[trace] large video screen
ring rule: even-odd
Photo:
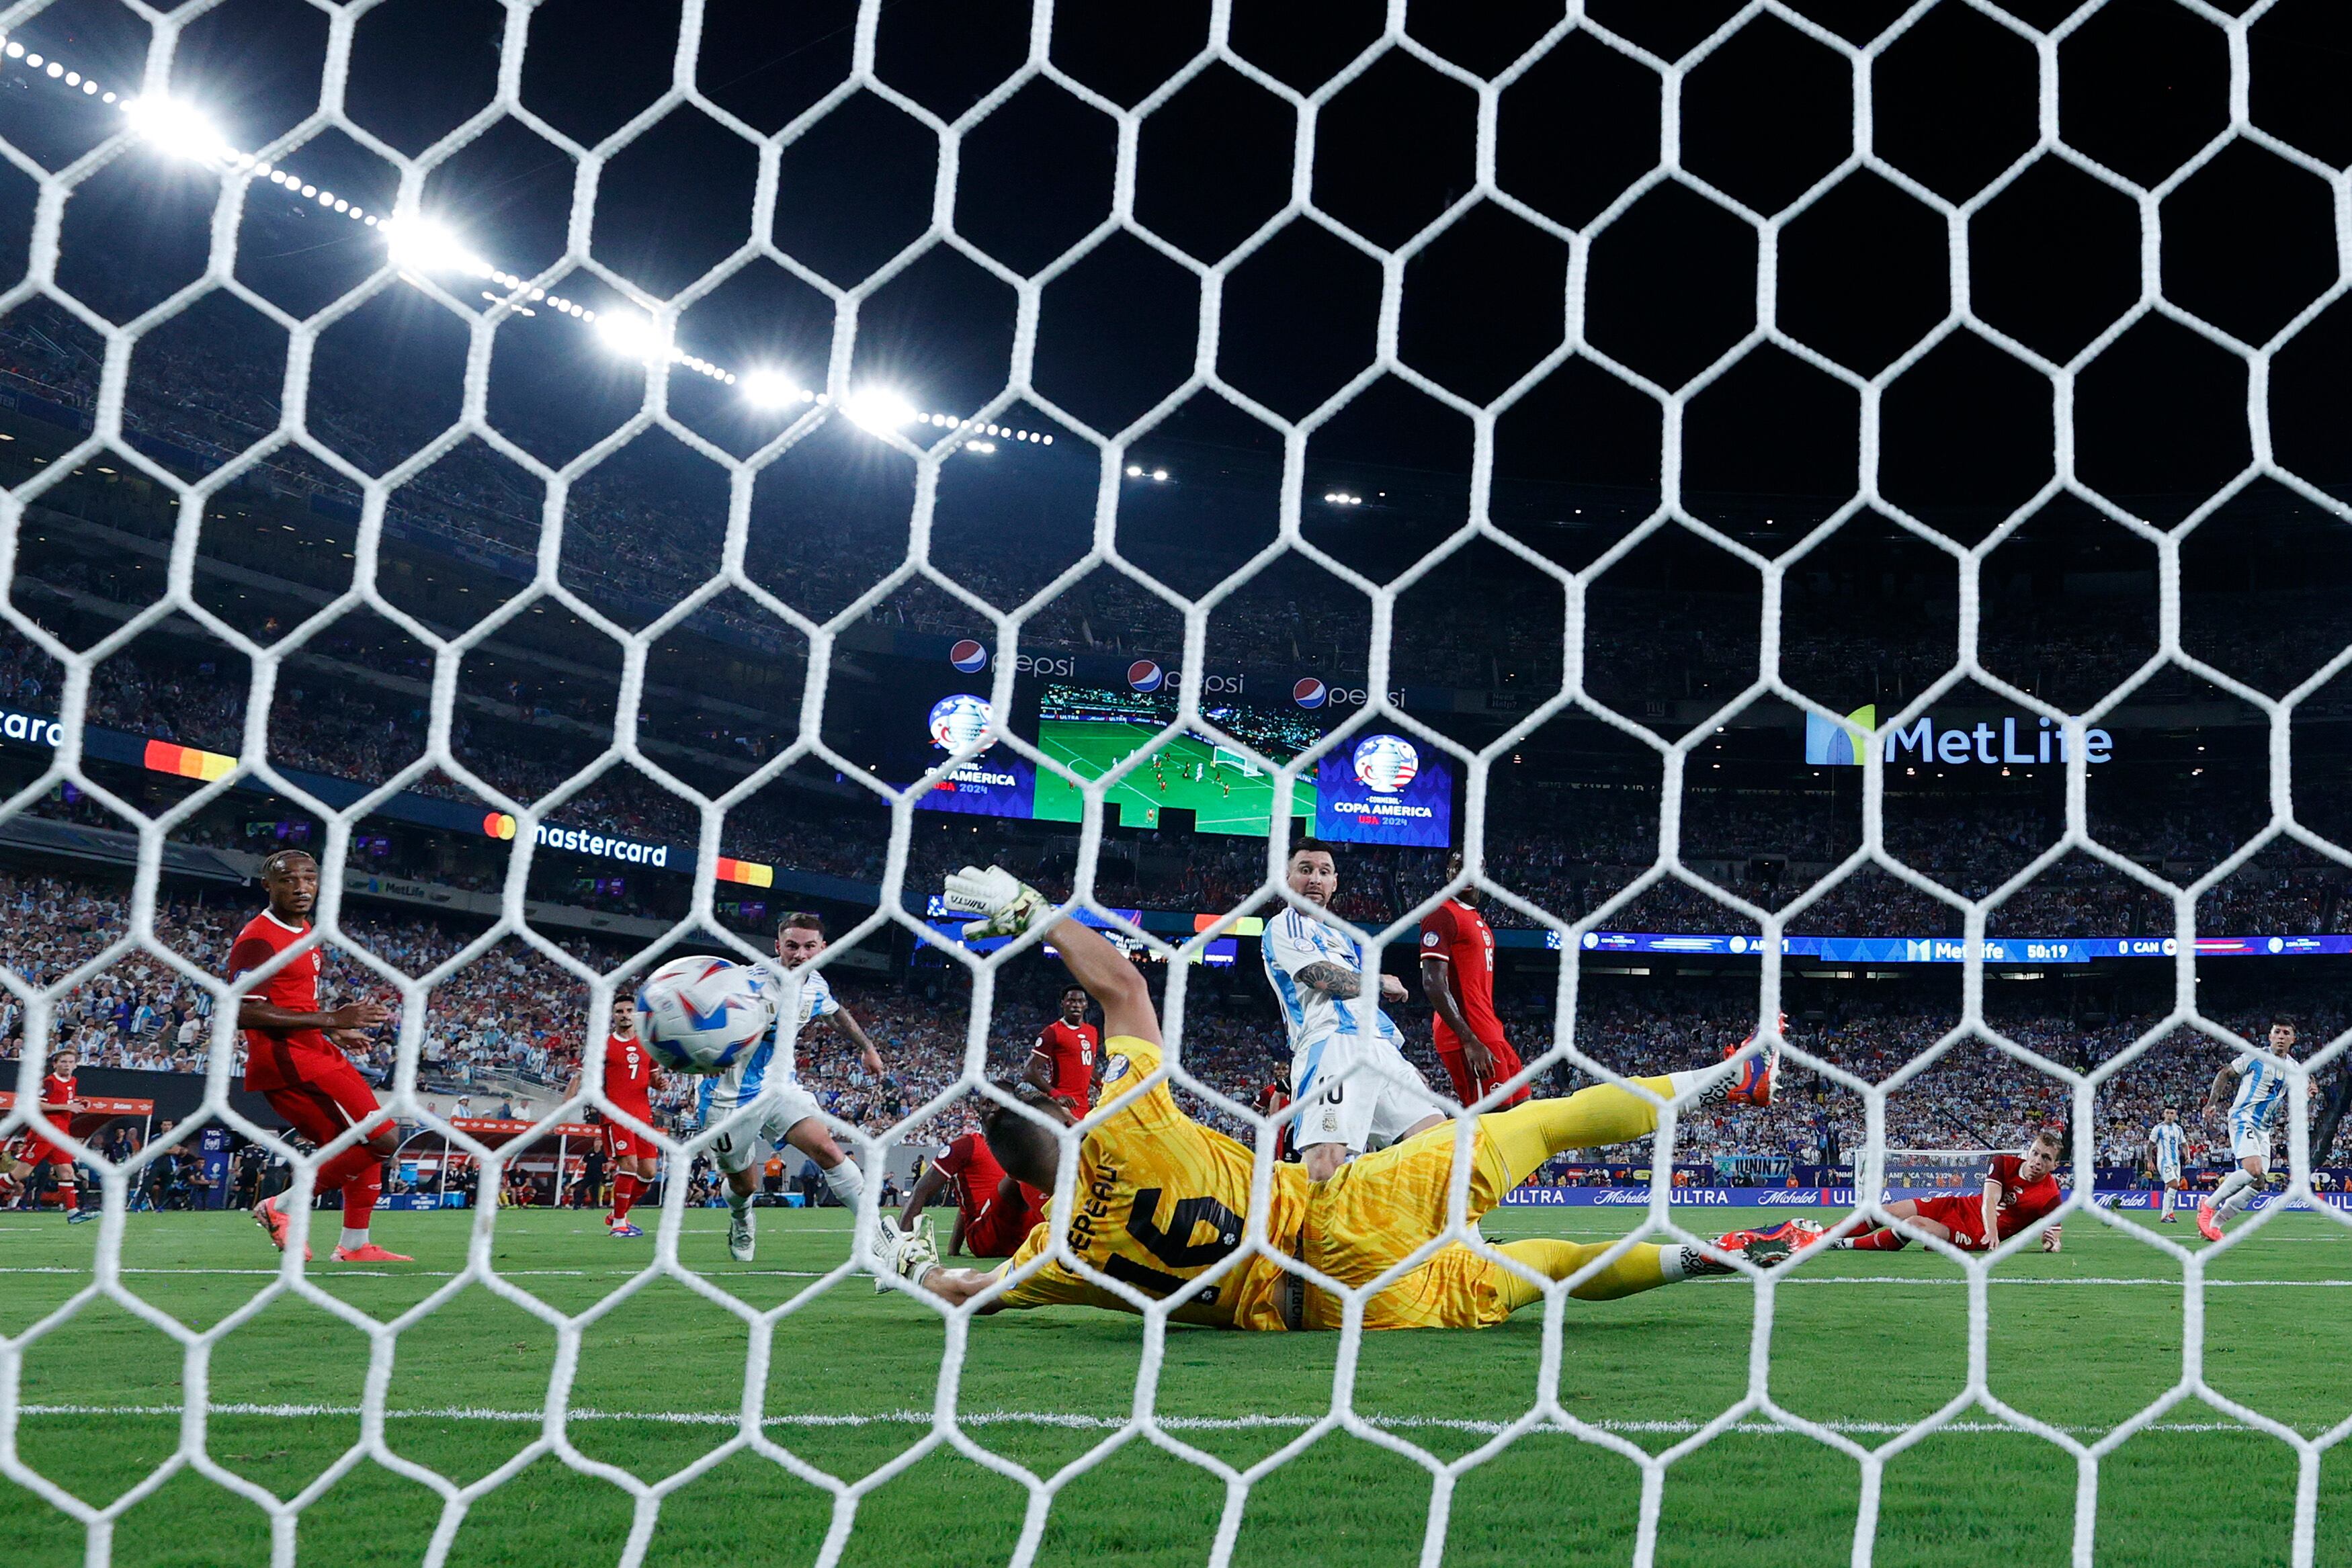
[[[1373,731],[1342,743],[1318,760],[1315,832],[1328,841],[1444,848],[1451,842],[1454,791],[1451,761],[1443,754],[1391,732]]]
[[[1161,742],[1155,738],[1176,713],[1172,693],[1148,694],[1058,683],[1046,685],[1040,700],[1036,732],[1039,749],[1085,779],[1097,779],[1148,745],[1151,754],[1109,789],[1105,803],[1117,807],[1118,824],[1130,828],[1157,828],[1163,809],[1192,810],[1197,831],[1264,837],[1270,831],[1276,778],[1244,755],[1202,736],[1183,735]],[[1234,705],[1204,708],[1209,721],[1278,763],[1295,758],[1320,738],[1320,728],[1305,716]],[[1051,773],[1034,779],[1034,815],[1042,821],[1081,821],[1083,798],[1078,789]],[[1292,810],[1308,818],[1316,811],[1317,784],[1303,776],[1293,788]]]
[[[1001,735],[1008,726],[992,712],[986,672],[966,673],[943,665],[938,669],[892,670],[888,678],[865,687],[836,681],[835,690],[856,708],[854,731],[868,738],[884,780],[902,788],[938,765],[952,751],[971,744],[992,725]],[[916,800],[919,810],[1020,818],[1030,816],[1034,767],[1005,746],[994,746],[964,762]]]

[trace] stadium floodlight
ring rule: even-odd
[[[446,225],[431,219],[411,218],[388,221],[380,228],[386,235],[390,256],[396,267],[421,273],[457,271],[481,276],[488,265],[472,253]]]
[[[844,411],[854,423],[871,433],[883,434],[915,422],[919,412],[903,396],[884,389],[867,388],[852,394],[844,403]]]
[[[740,383],[744,399],[754,407],[764,409],[779,409],[793,404],[811,401],[813,395],[783,372],[771,369],[758,369],[742,373]]]
[[[594,329],[608,349],[624,357],[647,362],[662,358],[667,349],[656,321],[634,310],[623,309],[600,313],[594,323]]]
[[[125,101],[123,108],[133,132],[142,140],[174,156],[205,163],[234,160],[236,152],[208,115],[184,100],[156,95]]]

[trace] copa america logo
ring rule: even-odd
[[[1128,669],[1127,679],[1131,688],[1139,693],[1149,694],[1160,689],[1164,680],[1163,670],[1154,662],[1147,659],[1135,661]]]
[[[1293,694],[1295,702],[1303,708],[1316,709],[1325,705],[1328,694],[1325,683],[1312,677],[1305,677],[1295,683]]]
[[[988,663],[988,651],[982,643],[971,639],[961,639],[954,643],[949,653],[950,663],[960,672],[968,674],[977,672]]]
[[[929,732],[935,746],[947,750],[962,750],[979,742],[992,722],[991,707],[985,699],[971,694],[956,694],[940,699],[930,710],[928,721]]]
[[[1360,783],[1375,794],[1394,795],[1411,784],[1419,770],[1417,748],[1402,737],[1392,734],[1381,734],[1366,738],[1356,747],[1352,756],[1353,771]]]

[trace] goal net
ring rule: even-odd
[[[2032,1438],[2074,1478],[2074,1561],[2112,1528],[2109,1456],[2170,1412],[2260,1433],[2293,1476],[2291,1518],[2266,1552],[2317,1562],[2323,1470],[2348,1427],[2281,1420],[2207,1378],[2208,1269],[2229,1253],[2197,1250],[2091,1204],[2103,1095],[2185,1035],[2283,1081],[2284,1197],[2312,1201],[2309,1108],[2344,1040],[2306,1037],[2293,1056],[2197,1007],[2200,902],[2271,846],[2352,866],[2305,815],[2293,745],[2299,707],[2352,664],[2328,643],[2304,674],[2265,686],[2183,633],[2200,530],[2255,492],[2352,522],[2352,508],[2290,462],[2273,426],[2281,358],[2347,288],[2352,185],[2267,117],[2311,85],[2265,29],[2292,8],[1926,3],[1834,26],[1801,5],[1718,5],[1702,22],[1580,3],[1515,32],[1390,5],[1349,32],[1222,3],[1109,39],[1087,8],[976,11],[871,1],[751,50],[707,3],[559,112],[537,97],[582,26],[554,6],[509,5],[466,59],[394,7],[327,9],[261,49],[227,6],[136,7],[86,26],[63,6],[8,9],[6,413],[69,432],[0,492],[13,633],[8,741],[37,758],[7,802],[10,855],[117,856],[120,924],[72,925],[75,894],[29,884],[11,913],[26,927],[90,937],[0,973],[22,1030],[1,1133],[37,1135],[94,1172],[88,1257],[0,1321],[0,1513],[91,1565],[144,1559],[144,1520],[170,1488],[210,1487],[265,1522],[271,1559],[334,1550],[340,1486],[422,1496],[425,1561],[449,1561],[470,1529],[527,1530],[552,1471],[623,1499],[614,1557],[709,1539],[719,1556],[749,1544],[725,1533],[740,1495],[814,1500],[794,1517],[824,1564],[923,1506],[900,1479],[968,1467],[1016,1564],[1135,1462],[1182,1467],[1205,1502],[1165,1527],[1219,1566],[1318,1444],[1360,1443],[1419,1507],[1422,1561],[1462,1548],[1455,1513],[1492,1475],[1565,1447],[1619,1488],[1629,1559],[1660,1558],[1669,1490],[1706,1450],[1761,1431],[1834,1458],[1851,1482],[1852,1560],[1885,1550],[1882,1494],[1896,1465],[1944,1433]],[[1445,895],[1475,888],[1496,924],[1544,934],[1563,959],[1538,1018],[1516,1022],[1528,1082],[1570,1071],[1658,1101],[1636,1076],[1719,1061],[1747,1034],[1819,1108],[1776,1121],[1769,1155],[1792,1171],[1849,1107],[1847,1233],[1887,1218],[1886,1187],[1976,1182],[1984,1153],[1894,1147],[1910,1096],[1938,1092],[1961,1046],[2053,1095],[2070,1138],[2064,1214],[2177,1272],[2183,1350],[2160,1394],[2095,1433],[2030,1412],[1988,1381],[1989,1285],[2032,1234],[1985,1254],[1932,1247],[1965,1287],[1963,1387],[1917,1417],[1874,1427],[1808,1415],[1774,1339],[1811,1263],[1785,1271],[1720,1253],[1666,1177],[1695,1129],[1729,1118],[1696,1092],[1660,1105],[1659,1178],[1611,1218],[1643,1242],[1727,1262],[1726,1400],[1646,1427],[1593,1416],[1565,1383],[1582,1312],[1572,1294],[1626,1252],[1538,1288],[1540,1357],[1476,1384],[1474,1406],[1391,1419],[1360,1385],[1395,1354],[1363,1331],[1401,1268],[1360,1286],[1307,1279],[1342,1304],[1335,1333],[1213,1375],[1315,1387],[1296,1416],[1202,1413],[1212,1356],[1171,1323],[1255,1259],[1307,1271],[1266,1241],[1277,1156],[1224,993],[1233,945],[1288,909],[1345,925],[1335,941],[1367,973]],[[1048,1015],[1014,996],[1043,935],[966,946],[929,904],[944,871],[988,862],[990,800],[1066,791],[1068,853],[1014,867],[1143,953],[1169,1045],[1165,1082],[1255,1156],[1244,1229],[1172,1294],[1106,1272],[1069,1226],[1084,1140],[1160,1081],[1113,1085],[1061,1149],[1053,1260],[1140,1317],[1104,1416],[1058,1414],[1051,1356],[1008,1411],[988,1293],[958,1309],[893,1280],[877,1311],[926,1323],[936,1364],[868,1398],[874,1280],[847,1228],[756,1300],[712,1281],[723,1255],[703,1173],[751,1136],[814,1036],[732,1117],[637,1125],[599,1051],[614,1005],[656,962],[683,950],[768,963],[789,891],[878,889],[878,906],[833,936],[815,969],[854,998],[860,952],[907,954],[953,1027],[876,1032],[942,1072],[827,1079],[816,1119],[866,1174],[855,1223],[877,1224],[908,1154],[1012,1103],[1006,1041]],[[2207,863],[2104,836],[2093,807],[2117,708],[2161,676],[2200,682],[2269,737],[2237,782],[2259,812]],[[2004,1026],[1985,981],[1995,966],[2070,961],[2000,912],[2077,871],[2148,913],[2129,938],[2176,979],[2168,1012],[2097,1058]],[[330,945],[341,995],[394,998],[376,1051],[382,1121],[296,1142],[246,1090],[238,998]],[[2014,601],[2004,549],[2033,528],[2096,528],[2149,563],[2146,653],[2063,701],[2012,655],[2083,645],[2066,628],[2003,625]],[[2202,175],[2252,158],[2320,192],[2321,284],[2285,308],[2208,308],[2168,262]],[[137,962],[183,1002],[201,1103],[141,1145],[93,1141],[108,1119],[42,1103],[58,1059]],[[382,1128],[404,1185],[471,1193],[467,1235],[408,1295],[364,1301],[335,1284],[319,1171]],[[232,1132],[285,1161],[283,1258],[157,1306],[174,1263],[142,1208]],[[1799,672],[1812,577],[1891,580],[1930,561],[1953,585],[1948,652],[1898,690],[1827,692]],[[2063,774],[2053,832],[1978,884],[1937,880],[1906,856],[1889,805],[1940,764]],[[1754,988],[1703,1061],[1627,1056],[1587,992],[1580,955],[1723,953],[1753,966]],[[533,1209],[617,1122],[663,1163],[643,1266],[508,1262]],[[1811,775],[1850,770],[1844,825],[1815,853],[1738,841],[1738,800],[1706,792],[1728,726],[1765,704],[1804,730]],[[1786,984],[1803,962],[1921,964],[1960,976],[1951,1016],[1874,1061],[1789,1037]],[[63,1484],[50,1462],[77,1429],[40,1359],[98,1321],[137,1337],[161,1422],[106,1487]],[[2223,361],[2241,457],[2190,474],[2090,412],[2114,405],[2102,367]],[[1409,818],[1415,779],[1459,780],[1458,823],[1347,869],[1328,913],[1284,885],[1287,845],[1333,800]],[[2136,238],[2108,322],[2080,341],[1993,299],[2024,268],[2074,278],[2068,204],[2116,204]],[[226,934],[259,907],[248,887],[187,894],[195,862],[247,872],[272,846],[316,855],[315,934],[234,986]],[[1657,780],[1654,813],[1627,832],[1599,787],[1526,833],[1524,750],[1571,719]],[[497,855],[458,932],[387,923],[389,837],[421,824]],[[1196,850],[1199,928],[1151,925],[1127,831],[1187,810],[1205,831],[1258,825],[1239,854]],[[552,1346],[541,1398],[526,1410],[469,1405],[468,1385],[504,1351],[435,1362],[435,1322],[477,1311]],[[2191,58],[2212,114],[2183,140],[2103,107],[2151,37]],[[924,693],[904,727],[929,737],[914,763],[844,738],[901,697],[872,673],[888,638],[938,636],[953,681]],[[979,521],[969,498],[1034,456],[1084,464],[1083,503],[1035,538]],[[503,1048],[503,1013],[451,1014],[450,987],[548,998],[563,1071],[461,1074]],[[1804,510],[1769,463],[1725,480],[1726,408],[1768,406],[1774,446],[1843,465],[1842,494]],[[1922,176],[1896,141],[1972,106],[1937,58],[1990,61],[1987,149]],[[348,1443],[313,1475],[279,1484],[252,1461],[269,1422],[347,1416]],[[1702,623],[1660,550],[1701,551],[1756,605],[1753,637]],[[1843,958],[1821,945],[1855,887],[1912,919],[1908,951]],[[1020,683],[1116,659],[1112,694],[1050,738]],[[665,1421],[709,1442],[645,1474],[598,1444],[599,1424]],[[1481,734],[1433,717],[1398,650],[1405,638],[1478,694]],[[346,1343],[333,1396],[268,1391],[291,1335]],[[1219,724],[1223,665],[1282,666],[1277,721]],[[443,402],[411,392],[417,360],[354,366],[351,331],[439,342]],[[473,71],[477,99],[444,122],[391,115],[411,79]],[[1219,512],[1171,511],[1257,443],[1263,485]],[[685,1345],[740,1350],[695,1412],[666,1384]],[[1894,444],[1923,381],[1971,418],[1942,443]],[[1835,278],[1845,307],[1800,321],[1781,308],[1784,277]],[[1924,256],[1922,298],[1824,256]],[[270,794],[233,845],[194,835],[238,789]],[[1470,1223],[1471,1160],[1456,1160],[1443,1232],[1499,1260]],[[690,690],[692,637],[735,649],[730,689]],[[1392,489],[1355,478],[1329,444],[1391,443]],[[1654,472],[1588,485],[1596,452],[1654,444]],[[238,601],[265,580],[310,583],[295,621]],[[386,677],[404,695],[343,723],[334,692]],[[692,889],[654,920],[627,900],[689,864]],[[153,214],[163,260],[97,255]],[[879,1434],[859,1464],[811,1458],[828,1431]],[[552,413],[621,410],[592,440],[545,434]],[[557,664],[615,694],[609,716],[558,691]],[[996,1440],[1024,1422],[1071,1439],[1022,1460]],[[917,378],[985,364],[975,393],[930,395]],[[1550,595],[1558,619],[1527,634],[1514,596]],[[1969,488],[1958,471],[2032,476],[2015,495]],[[829,825],[853,807],[885,825],[852,843]]]

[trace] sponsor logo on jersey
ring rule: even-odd
[[[1423,946],[1426,947],[1434,947],[1440,945],[1440,937],[1436,932],[1427,932],[1423,935]]]
[[[977,672],[989,663],[989,653],[986,647],[977,641],[969,638],[957,641],[949,651],[949,661],[958,671],[968,674]]]
[[[1312,710],[1321,707],[1327,700],[1327,688],[1324,683],[1313,677],[1306,677],[1295,682],[1293,692],[1294,701],[1301,707]]]
[[[1151,693],[1160,690],[1165,680],[1163,670],[1157,663],[1148,659],[1132,662],[1127,672],[1127,680],[1132,689],[1139,693]]]

